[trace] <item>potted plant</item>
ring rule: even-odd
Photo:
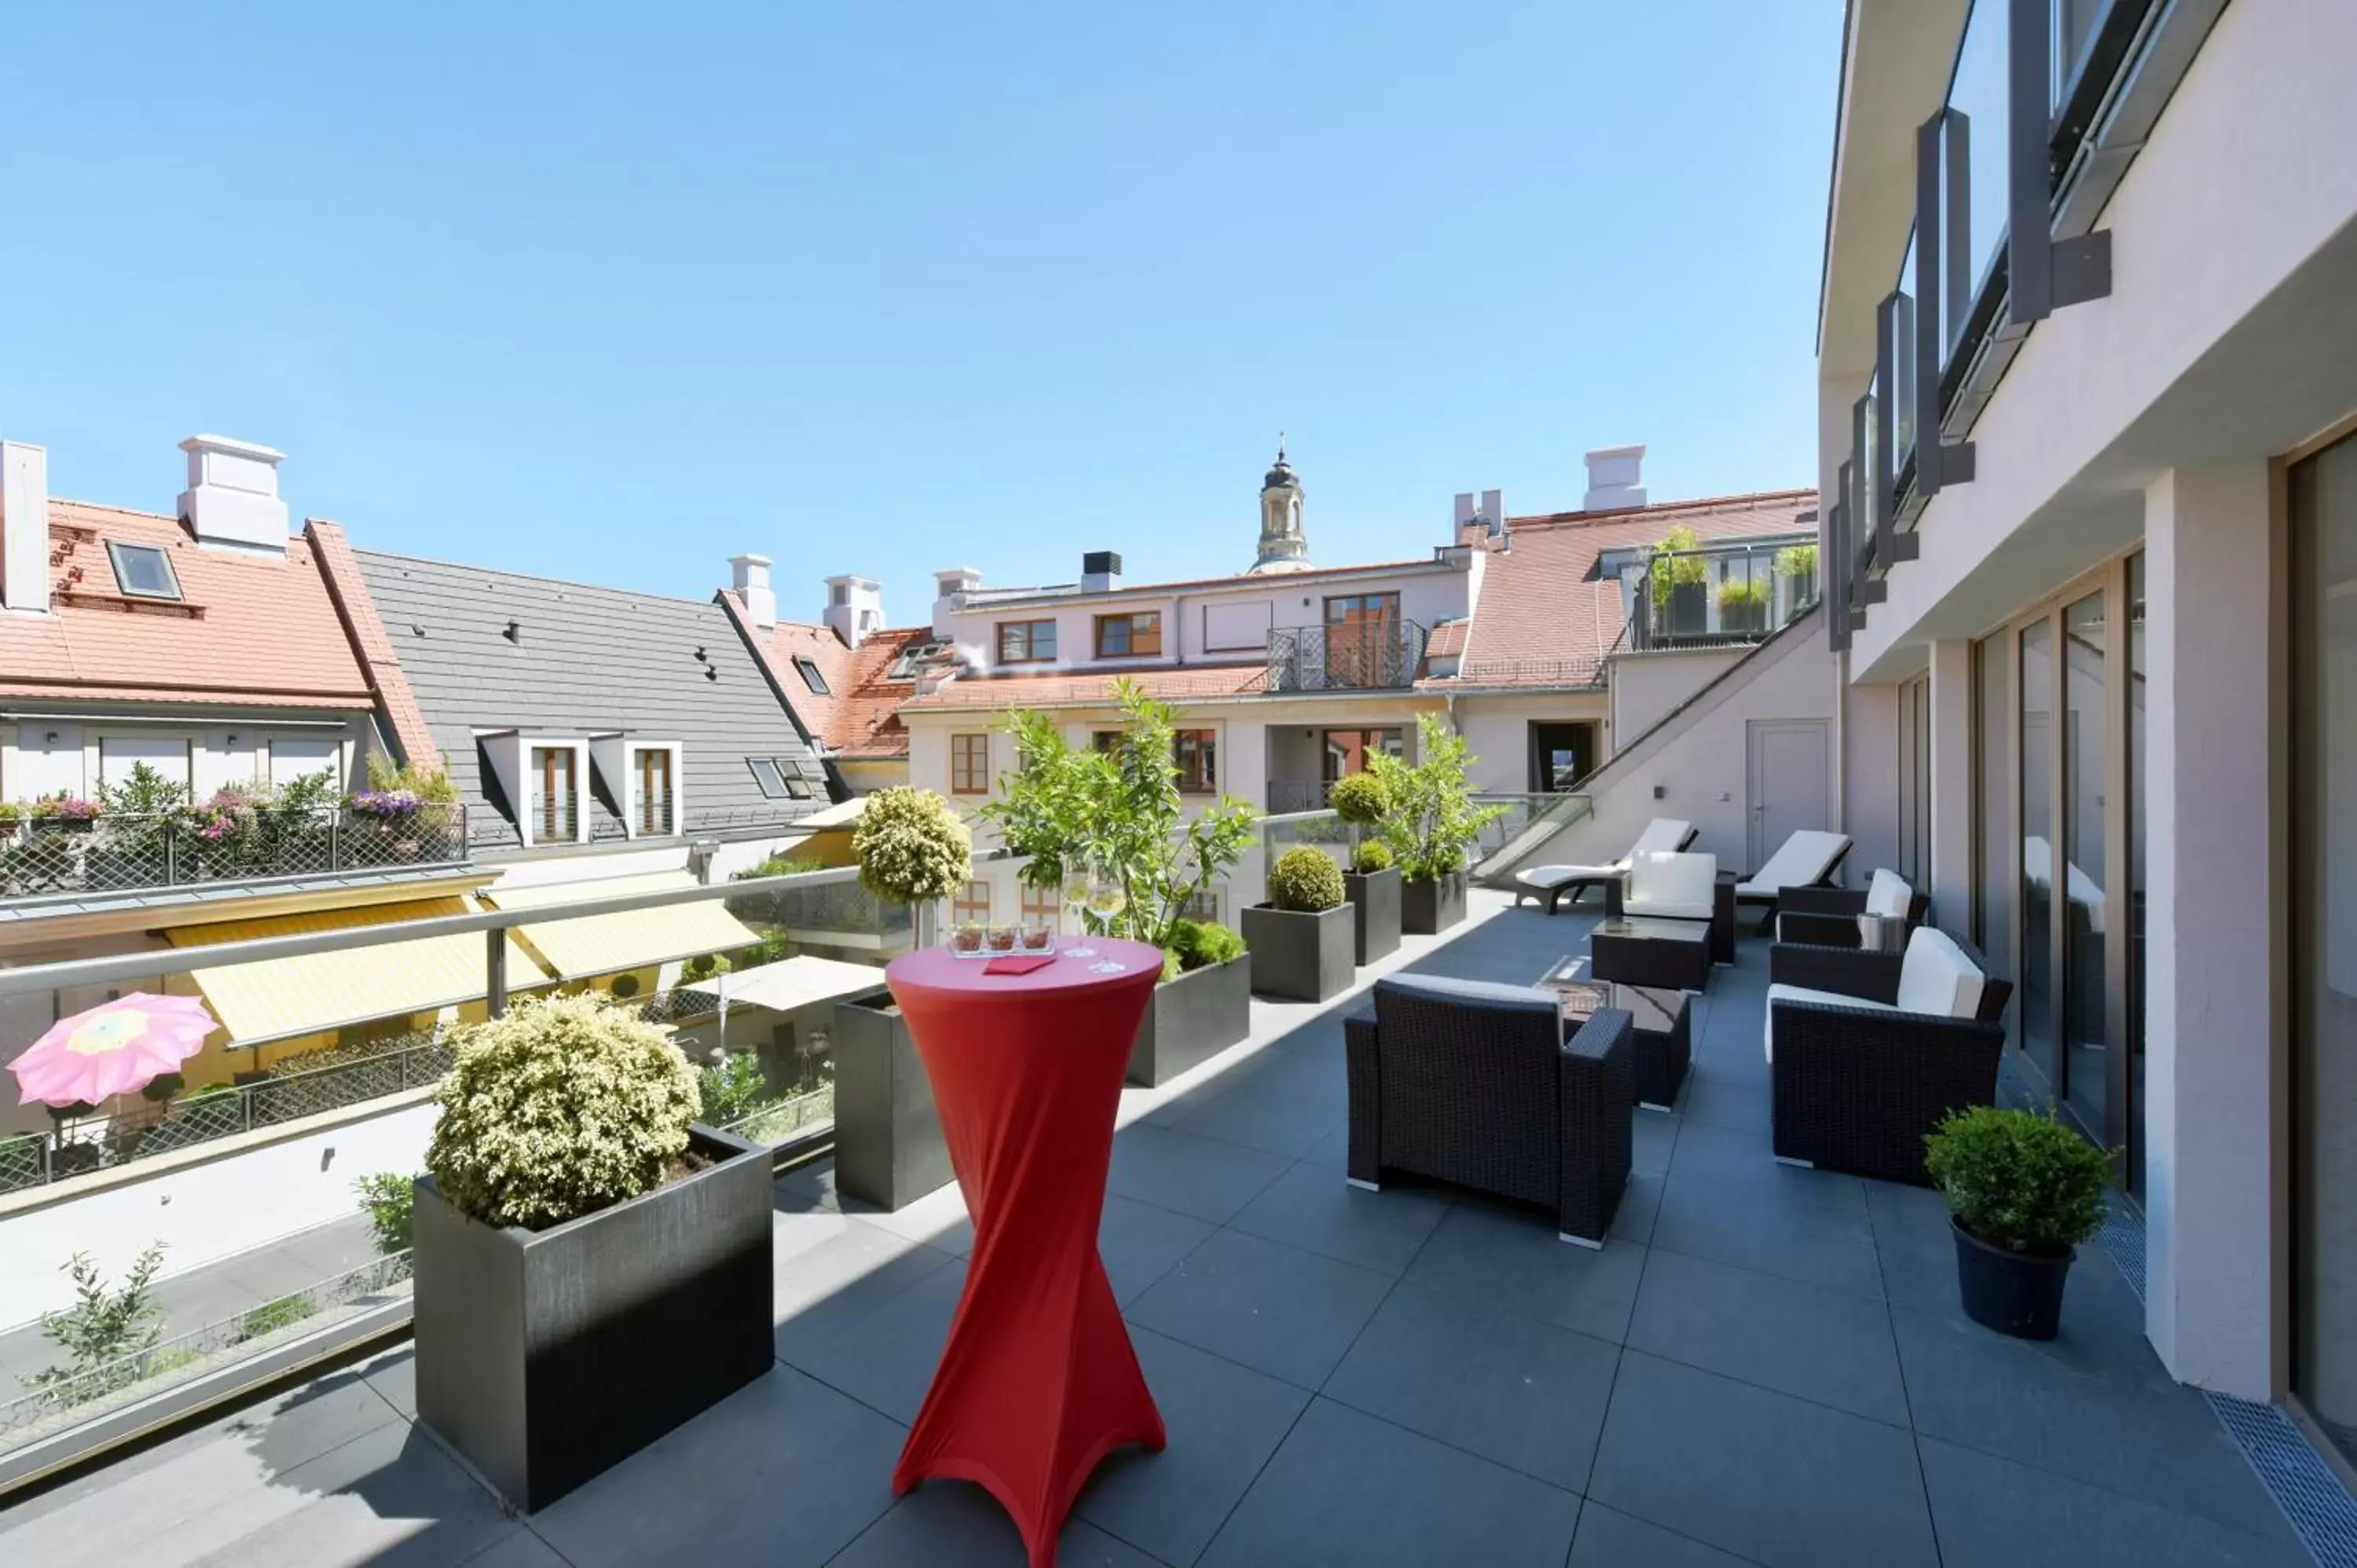
[[[1706,564],[1699,553],[1701,541],[1691,527],[1674,527],[1654,548],[1648,565],[1655,634],[1667,638],[1698,634],[1706,630]]]
[[[1348,988],[1353,976],[1354,924],[1340,867],[1320,851],[1303,844],[1282,854],[1265,874],[1268,900],[1243,910],[1243,935],[1250,950],[1253,992],[1279,999],[1322,1002]]]
[[[1389,790],[1391,807],[1379,830],[1402,875],[1402,929],[1408,934],[1434,935],[1461,921],[1466,915],[1468,853],[1479,840],[1481,829],[1502,813],[1503,807],[1475,807],[1467,774],[1472,760],[1466,740],[1435,714],[1419,714],[1419,762],[1413,764],[1377,752],[1367,764]]]
[[[1746,576],[1729,578],[1719,585],[1717,595],[1721,630],[1729,633],[1758,633],[1767,629],[1770,587],[1768,581]]]
[[[837,1003],[833,1034],[836,1047],[836,1179],[840,1191],[892,1210],[947,1184],[953,1176],[931,1088],[905,1022],[887,988]],[[862,888],[887,904],[906,905],[918,913],[920,943],[930,942],[932,908],[964,885],[972,871],[971,833],[941,795],[904,786],[870,794],[852,839]]]
[[[1102,921],[1102,934],[1145,941],[1163,950],[1166,967],[1133,1044],[1128,1081],[1155,1086],[1239,1042],[1249,1033],[1252,979],[1240,938],[1189,918],[1204,893],[1240,860],[1254,837],[1252,807],[1227,795],[1189,818],[1178,783],[1174,713],[1125,680],[1115,686],[1125,726],[1103,747],[1072,748],[1053,719],[1032,712],[1012,714],[1006,726],[1013,740],[1017,767],[1002,780],[1002,795],[985,809],[1014,852],[1030,857],[1022,877],[1035,887],[1059,887],[1067,870],[1089,854],[1123,886],[1123,911]]]
[[[37,800],[32,809],[32,820],[38,825],[66,832],[88,832],[102,813],[101,803],[88,798],[63,793]]]
[[[761,1145],[699,1125],[696,1072],[661,1030],[597,993],[524,1001],[505,1016],[463,1028],[414,1200],[416,1402],[420,1418],[522,1510],[535,1511],[767,1371],[773,1360],[771,1163]]]
[[[1787,591],[1788,604],[1794,610],[1816,598],[1817,546],[1813,543],[1788,545],[1778,550],[1774,558],[1774,571],[1777,575],[1787,580],[1791,585]]]
[[[2044,1340],[2056,1337],[2067,1274],[2078,1246],[2103,1226],[2108,1163],[2103,1153],[2051,1115],[1985,1106],[1951,1112],[1927,1139],[1926,1167],[1951,1208],[1963,1305],[1974,1321],[2016,1337]]]
[[[1339,779],[1330,790],[1329,802],[1339,818],[1350,827],[1354,843],[1345,883],[1346,897],[1353,911],[1355,961],[1361,966],[1397,950],[1401,934],[1401,878],[1389,845],[1368,834],[1390,814],[1393,805],[1390,789],[1379,774],[1362,771]]]

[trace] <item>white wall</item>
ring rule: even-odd
[[[1843,756],[1844,788],[1839,797],[1840,828],[1855,841],[1839,880],[1850,886],[1862,886],[1876,867],[1894,867],[1899,860],[1900,808],[1900,688],[1888,684],[1853,684],[1844,704],[1840,743]]]
[[[339,789],[349,789],[359,778],[360,758],[366,746],[367,720],[361,716],[330,727],[262,724],[234,725],[138,722],[94,714],[81,720],[31,720],[0,725],[0,800],[24,800],[60,793],[95,797],[102,781],[117,781],[133,760],[144,757],[202,798],[225,785],[268,783],[328,768],[337,774]]]
[[[1615,747],[1636,742],[1659,721],[1714,679],[1741,660],[1748,650],[1738,648],[1688,650],[1668,650],[1617,656],[1610,662],[1611,743]]]
[[[1457,726],[1474,756],[1469,773],[1477,792],[1523,793],[1531,790],[1529,725],[1534,723],[1587,723],[1596,726],[1598,764],[1609,757],[1614,727],[1609,719],[1606,694],[1558,693],[1526,695],[1469,696],[1458,700],[1454,709]]]
[[[350,1186],[360,1176],[382,1171],[419,1172],[438,1106],[414,1103],[335,1126],[138,1179],[0,1219],[0,1327],[24,1324],[70,1303],[73,1294],[61,1267],[76,1251],[90,1252],[109,1278],[117,1277],[150,1240],[164,1240],[167,1278],[297,1231],[358,1212]]]

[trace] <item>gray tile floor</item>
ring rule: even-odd
[[[1604,1251],[1563,1246],[1549,1221],[1460,1195],[1404,1187],[1372,1195],[1344,1186],[1340,1011],[1257,1006],[1255,1041],[1196,1086],[1131,1100],[1115,1154],[1101,1248],[1170,1433],[1167,1453],[1113,1457],[1082,1494],[1060,1547],[1064,1564],[1790,1565],[2288,1564],[2309,1560],[2200,1395],[2170,1384],[2141,1337],[2141,1306],[2103,1252],[2090,1248],[2073,1274],[2062,1338],[2042,1347],[1995,1338],[1960,1316],[1943,1212],[1933,1195],[1770,1163],[1760,1024],[1766,950],[1747,938],[1740,966],[1718,973],[1698,1019],[1695,1074],[1676,1114],[1640,1113],[1636,1178]],[[845,1211],[823,1167],[778,1185],[778,1364],[770,1376],[526,1522],[507,1516],[411,1421],[408,1352],[336,1375],[0,1514],[0,1559],[50,1563],[478,1564],[493,1568],[666,1564],[1017,1564],[1014,1529],[977,1488],[935,1482],[896,1502],[886,1481],[946,1335],[972,1235],[954,1189],[891,1216]],[[1416,968],[1528,981],[1585,944],[1586,918],[1545,917],[1480,897],[1472,926],[1406,954]]]

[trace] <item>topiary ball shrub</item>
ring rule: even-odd
[[[1975,1236],[1993,1245],[2033,1256],[2060,1258],[2100,1230],[2106,1214],[2104,1194],[2110,1169],[2105,1155],[2057,1119],[2026,1111],[1984,1106],[1951,1112],[1926,1139],[1928,1172],[1943,1194],[1956,1220]]]
[[[1171,928],[1165,954],[1165,980],[1174,978],[1179,973],[1221,964],[1243,955],[1246,947],[1242,936],[1225,927],[1214,923],[1180,919]]]
[[[1368,840],[1358,845],[1352,854],[1352,871],[1363,875],[1375,874],[1391,868],[1394,863],[1393,854],[1388,844],[1380,840]]]
[[[1393,809],[1392,792],[1381,778],[1372,773],[1361,772],[1345,777],[1334,785],[1329,797],[1329,804],[1342,821],[1360,826],[1369,826],[1380,822]]]
[[[1340,866],[1324,854],[1305,846],[1286,851],[1270,868],[1265,880],[1269,900],[1277,909],[1293,912],[1319,913],[1342,905],[1347,892]]]
[[[650,1191],[662,1183],[688,1146],[688,1129],[700,1109],[697,1076],[680,1050],[656,1027],[597,993],[524,1000],[505,1016],[460,1030],[453,1069],[436,1096],[442,1108],[425,1161],[445,1200],[483,1224],[543,1230]]]
[[[972,867],[970,831],[938,793],[900,786],[879,790],[868,796],[851,843],[858,861],[860,885],[876,897],[895,904],[922,905],[948,897],[968,880]]]

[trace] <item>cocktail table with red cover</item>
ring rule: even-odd
[[[975,1229],[965,1283],[938,1371],[891,1478],[898,1494],[930,1477],[967,1478],[992,1492],[1016,1521],[1034,1568],[1051,1568],[1062,1520],[1093,1468],[1114,1449],[1132,1442],[1159,1452],[1167,1439],[1098,1253],[1097,1238],[1120,1091],[1134,1037],[1161,972],[1161,953],[1142,943],[1092,937],[1100,959],[1063,957],[1027,975],[986,974],[985,964],[930,948],[894,960],[885,976],[931,1082],[948,1149]],[[1119,974],[1092,973],[1091,964],[1112,960],[1129,965]]]

